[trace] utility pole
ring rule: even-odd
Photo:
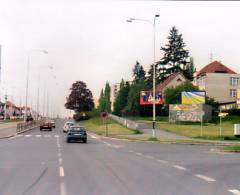
[[[7,118],[7,91],[5,95],[5,99],[4,112],[4,120],[8,119]]]

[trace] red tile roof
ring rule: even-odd
[[[181,73],[172,73],[168,78],[163,81],[163,82],[156,86],[156,91],[161,91],[173,80],[176,76],[181,75],[184,77]]]
[[[222,73],[237,74],[237,73],[232,70],[221,63],[222,62],[217,61],[213,61],[213,62],[209,64],[204,67],[199,71],[198,70],[197,76],[203,73]]]

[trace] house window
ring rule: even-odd
[[[237,77],[230,77],[230,85],[234,86],[238,85],[238,82],[239,78]]]
[[[230,97],[236,97],[236,89],[230,89]]]

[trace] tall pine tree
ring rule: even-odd
[[[142,65],[140,65],[140,64],[137,60],[135,66],[134,64],[133,73],[133,77],[134,83],[138,83],[145,80],[145,74],[146,74],[144,69]]]
[[[185,75],[186,66],[188,62],[189,55],[189,51],[185,49],[186,45],[183,40],[182,35],[181,33],[180,35],[178,29],[174,26],[170,29],[170,33],[168,37],[167,36],[168,42],[165,46],[166,47],[161,47],[161,50],[164,52],[163,57],[159,62],[160,66],[160,71],[159,80],[163,81],[165,79],[170,75],[175,72],[180,72],[184,74]]]
[[[190,61],[187,63],[186,68],[184,71],[184,74],[188,80],[189,79],[191,81],[192,81],[194,77],[194,73],[196,72],[196,67],[195,69],[194,61],[193,57],[190,57]]]

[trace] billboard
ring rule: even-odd
[[[182,104],[205,104],[205,91],[201,91],[185,92],[185,91],[181,93]]]
[[[237,92],[237,104],[240,105],[240,89],[238,89]]]
[[[153,103],[153,92],[151,91],[141,91],[140,94],[140,105],[152,105]],[[162,93],[160,92],[156,92],[155,95],[155,104],[163,104]]]

